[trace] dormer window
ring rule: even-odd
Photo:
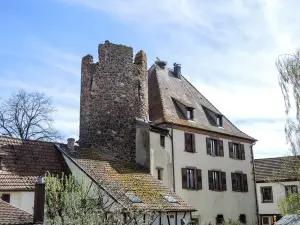
[[[219,127],[223,127],[222,116],[220,115],[216,115],[216,125]]]
[[[193,108],[187,108],[186,110],[186,114],[187,120],[194,120],[194,115]]]

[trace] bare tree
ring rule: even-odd
[[[46,186],[45,219],[46,224],[64,225],[66,224],[99,225],[135,225],[139,224],[150,225],[158,218],[160,214],[164,213],[162,209],[152,210],[145,208],[138,208],[130,204],[121,204],[116,202],[125,196],[121,194],[114,200],[109,196],[107,192],[103,190],[97,185],[93,183],[89,183],[82,180],[82,184],[79,184],[74,175],[60,175],[60,176],[48,174],[45,176]]]
[[[276,64],[279,75],[279,84],[284,98],[286,118],[285,133],[287,143],[289,146],[292,157],[287,157],[283,158],[283,165],[279,174],[274,174],[274,177],[270,180],[280,180],[286,178],[291,178],[300,181],[300,113],[300,49],[292,54],[284,54],[277,57]],[[293,193],[280,200],[279,203],[280,208],[283,215],[288,214],[300,214],[300,195],[297,193]]]
[[[19,90],[18,92],[13,94],[10,98],[6,100],[1,102],[0,107],[0,135],[15,137],[23,139],[46,140],[55,140],[60,138],[59,132],[55,130],[52,123],[54,122],[52,117],[56,110],[53,106],[51,99],[45,96],[44,94],[36,92],[28,93],[23,90]]]

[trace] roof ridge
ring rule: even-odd
[[[51,144],[49,143],[56,144],[65,144],[63,143],[51,141],[40,140],[24,139],[14,137],[4,136],[5,135],[0,135],[0,140],[1,138],[5,138],[9,139],[22,141],[29,142],[38,142],[47,143]]]

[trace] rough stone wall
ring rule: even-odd
[[[107,41],[103,44],[100,44],[98,49],[99,59],[99,63],[94,63],[92,55],[83,56],[81,71],[81,88],[80,111],[80,146],[85,147],[96,147],[103,151],[109,152],[116,157],[124,160],[133,161],[135,160],[136,133],[135,120],[137,118],[148,120],[148,92],[147,63],[146,54],[142,51],[138,52],[133,61],[133,48],[125,46],[113,44]]]

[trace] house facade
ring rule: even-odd
[[[280,201],[287,197],[292,193],[297,195],[299,192],[299,180],[297,175],[294,169],[299,168],[299,160],[294,157],[279,157],[275,158],[271,158],[255,159],[255,174],[256,178],[257,198],[259,209],[260,223],[263,225],[267,225],[274,224],[274,222],[279,220],[282,217],[280,207]]]
[[[210,222],[215,225],[229,219],[239,220],[243,223],[256,223],[258,210],[256,201],[252,147],[256,140],[242,132],[235,126],[219,111],[193,86],[181,75],[181,65],[175,64],[173,69],[169,69],[164,61],[157,61],[149,70],[149,114],[151,123],[165,128],[170,131],[167,136],[160,135],[160,139],[165,139],[160,147],[155,147],[160,140],[157,134],[151,145],[151,152],[161,151],[161,153],[153,154],[154,165],[160,163],[152,168],[152,174],[158,177],[163,173],[163,182],[197,209],[193,214],[193,218],[200,224],[206,224]]]

